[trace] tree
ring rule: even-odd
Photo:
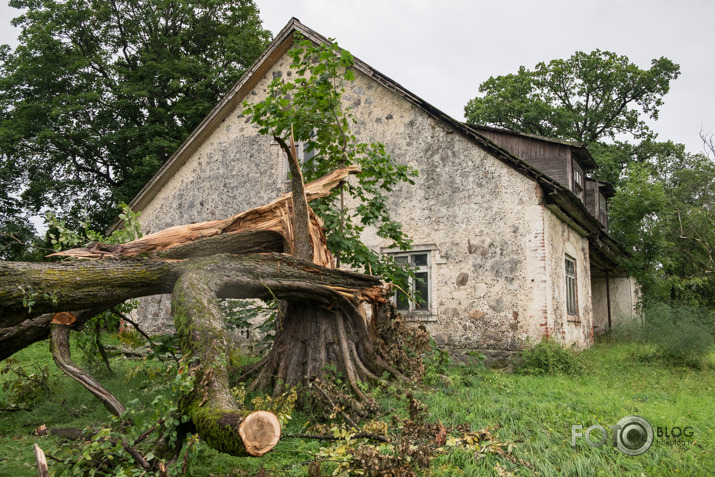
[[[303,175],[310,180],[342,167],[357,166],[361,169],[353,181],[344,181],[335,192],[316,202],[315,211],[325,224],[327,249],[338,258],[338,262],[371,274],[380,274],[390,281],[405,281],[406,271],[391,260],[376,253],[362,243],[360,235],[366,227],[374,227],[380,237],[391,239],[397,248],[408,249],[410,241],[390,215],[386,195],[400,182],[412,183],[416,170],[396,162],[379,143],[360,143],[349,129],[355,118],[343,106],[341,98],[347,84],[354,79],[352,55],[334,44],[317,45],[297,37],[295,46],[288,52],[292,60],[293,79],[277,78],[269,85],[266,98],[255,104],[245,104],[243,113],[259,126],[259,133],[271,135],[285,151],[291,168],[294,201],[301,197],[300,187]],[[322,310],[311,302],[289,302],[281,311],[273,347],[266,358],[260,364],[258,376],[251,386],[256,389],[273,386],[274,394],[297,384],[309,384],[313,378],[323,378],[327,366],[335,367],[345,378],[354,393],[361,398],[366,397],[358,385],[362,381],[379,379],[379,369],[385,367],[375,360],[370,341],[357,316],[336,316],[332,310]],[[295,224],[300,259],[311,260],[310,242],[303,240],[305,246],[301,246],[300,224]],[[294,140],[303,142],[312,156],[301,167],[294,146]],[[348,208],[346,198],[354,208]],[[294,202],[296,213],[300,206]]]
[[[10,6],[28,10],[12,22],[22,28],[19,46],[13,51],[7,46],[0,47],[0,181],[11,186],[0,199],[0,209],[16,208],[32,215],[49,209],[78,223],[89,217],[95,227],[102,228],[113,220],[117,203],[131,199],[263,50],[271,34],[262,28],[257,8],[251,0],[220,2],[209,0],[178,1],[170,0],[77,0],[59,1],[11,0]],[[0,219],[7,221],[22,215],[15,212]]]
[[[181,398],[181,407],[206,442],[218,450],[235,455],[260,455],[274,446],[280,431],[273,417],[264,417],[274,423],[256,423],[257,429],[271,430],[256,442],[238,434],[249,418],[235,404],[229,391],[231,381],[241,380],[246,374],[234,369],[232,348],[218,299],[232,298],[284,299],[299,311],[282,321],[286,335],[305,339],[305,334],[295,332],[302,326],[312,334],[329,338],[322,349],[296,339],[291,345],[308,354],[290,353],[293,358],[306,358],[312,378],[326,373],[323,363],[338,367],[352,384],[355,377],[379,379],[386,372],[402,378],[416,363],[408,358],[394,367],[390,364],[406,356],[404,341],[396,341],[388,354],[377,339],[382,328],[391,328],[392,308],[388,298],[389,289],[379,277],[325,267],[276,252],[295,248],[295,234],[290,218],[295,216],[292,196],[288,194],[268,204],[223,220],[174,227],[121,245],[91,243],[87,247],[61,252],[59,256],[88,259],[92,262],[50,263],[0,262],[0,359],[52,333],[54,358],[62,368],[98,396],[111,411],[119,415],[125,407],[70,361],[68,329],[80,327],[92,316],[129,298],[172,292],[172,309],[185,363],[193,383]],[[354,166],[334,172],[305,186],[305,199],[312,200],[328,195],[348,174],[358,172]],[[315,258],[330,257],[320,226],[310,229]],[[282,381],[275,386],[292,385],[289,380],[294,369],[302,369],[303,363],[292,359],[277,371]],[[370,331],[361,310],[363,304],[372,307],[374,328]],[[317,218],[308,210],[308,220],[317,225]],[[298,315],[306,320],[300,324],[294,320]],[[325,321],[339,325],[325,327]]]
[[[479,92],[484,95],[470,100],[464,108],[467,122],[494,125],[522,132],[577,141],[588,145],[607,138],[614,139],[622,135],[630,135],[637,140],[653,136],[642,116],[657,119],[663,96],[669,91],[670,82],[679,76],[679,66],[666,58],[654,59],[650,69],[644,70],[630,62],[628,58],[608,51],[596,50],[590,53],[577,52],[567,60],[560,59],[538,63],[533,71],[521,66],[518,73],[490,78],[479,86]]]
[[[642,161],[629,164],[625,169],[618,192],[611,202],[610,219],[612,234],[633,254],[624,264],[632,275],[639,279],[646,299],[702,307],[711,310],[715,308],[715,254],[715,217],[713,209],[715,202],[715,161],[701,154],[689,154],[679,147],[673,155],[655,154]]]

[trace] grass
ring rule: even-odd
[[[524,475],[710,475],[715,466],[715,401],[715,353],[710,353],[702,369],[672,366],[657,360],[645,361],[639,358],[650,351],[643,346],[630,343],[600,343],[580,355],[586,372],[580,375],[519,375],[484,369],[478,366],[449,365],[428,374],[432,386],[418,386],[413,392],[429,409],[434,419],[449,427],[468,422],[474,430],[490,427],[500,441],[513,443],[512,455],[528,464],[523,465],[494,454],[487,454],[476,460],[474,453],[457,447],[444,447],[445,451],[433,460],[428,474],[452,476],[513,474]],[[0,413],[0,476],[36,476],[32,446],[36,442],[44,449],[58,445],[59,440],[51,436],[35,437],[32,430],[43,424],[49,427],[79,427],[109,421],[109,413],[77,384],[60,374],[51,362],[46,343],[38,343],[14,356],[23,364],[37,363],[51,367],[53,391],[28,404],[30,411]],[[307,475],[307,462],[327,443],[295,439],[283,439],[273,451],[260,459],[243,459],[222,455],[203,445],[192,447],[186,475],[253,475],[262,468],[280,475]],[[627,456],[610,445],[611,431],[608,444],[594,449],[579,437],[575,447],[571,446],[571,425],[580,424],[582,433],[590,425],[599,424],[607,428],[629,414],[645,417],[654,428],[692,427],[694,434],[685,445],[674,446],[657,437],[649,450],[640,456]],[[152,368],[158,365],[145,363],[140,371],[127,380],[127,373],[143,363],[135,361],[113,360],[116,377],[102,377],[101,382],[124,402],[139,399],[137,406],[149,406],[159,389]],[[405,409],[403,393],[382,393],[382,409]],[[296,412],[284,432],[297,434],[310,417]],[[0,391],[0,407],[6,407],[7,395]],[[6,373],[0,380],[12,377]]]

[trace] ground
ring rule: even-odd
[[[441,422],[447,429],[468,423],[473,431],[488,429],[505,452],[511,447],[510,457],[491,451],[476,452],[447,439],[426,473],[433,475],[499,475],[505,471],[517,475],[619,475],[706,475],[715,465],[715,425],[712,421],[715,409],[712,397],[715,391],[715,352],[711,353],[703,370],[675,367],[654,360],[642,361],[644,347],[627,343],[601,343],[581,354],[587,372],[580,376],[526,376],[484,369],[480,365],[447,363],[432,359],[423,385],[413,386],[412,392],[427,408],[432,422]],[[52,436],[33,437],[33,430],[44,423],[49,427],[80,427],[93,423],[110,421],[110,414],[85,391],[52,368],[47,343],[38,343],[14,356],[24,365],[48,365],[53,376],[50,381],[61,390],[29,404],[31,411],[3,412],[0,422],[0,475],[36,476],[32,446],[36,442],[45,449],[55,449],[60,441]],[[236,458],[221,454],[200,443],[193,445],[187,464],[187,475],[254,475],[260,468],[279,475],[305,475],[310,461],[319,453],[331,457],[322,464],[322,473],[329,475],[336,466],[335,454],[346,445],[344,441],[332,442],[292,438],[287,435],[304,432],[306,423],[315,423],[309,413],[294,412],[284,431],[284,437],[274,450],[262,458]],[[590,447],[583,438],[577,438],[576,447],[571,447],[572,425],[602,425],[607,428],[629,414],[646,417],[654,428],[692,427],[694,436],[675,445],[664,437],[657,437],[652,447],[642,455],[630,458],[607,444],[598,448]],[[155,373],[158,365],[150,362],[114,359],[112,363],[117,376],[101,380],[120,399],[137,407],[148,407],[163,388]],[[383,412],[406,408],[405,389],[378,389],[378,402]],[[0,407],[7,407],[7,391],[0,391]],[[8,373],[0,377],[5,382],[12,376]]]

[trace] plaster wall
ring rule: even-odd
[[[629,277],[618,277],[610,276],[608,279],[608,288],[605,277],[592,277],[592,286],[594,325],[594,330],[596,334],[608,331],[608,322],[607,289],[610,294],[611,320],[611,324],[613,328],[630,323],[637,316],[636,309],[639,299],[638,289],[635,280]]]
[[[548,280],[547,295],[547,312],[544,320],[537,324],[531,323],[532,327],[529,331],[529,336],[538,337],[551,336],[567,345],[573,345],[578,349],[590,347],[593,343],[593,314],[588,239],[579,234],[548,209],[545,209],[546,263]],[[572,315],[567,313],[566,304],[566,287],[565,264],[566,255],[575,260],[576,266],[577,304],[578,314]]]

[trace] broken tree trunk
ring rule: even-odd
[[[286,311],[278,319],[274,348],[255,370],[259,372],[253,388],[273,387],[274,395],[299,382],[308,385],[313,378],[321,378],[330,366],[343,375],[357,397],[365,397],[359,386],[361,381],[379,379],[386,371],[401,379],[404,372],[389,365],[376,347],[366,317],[360,312],[362,302],[372,306],[374,316],[387,316],[389,287],[376,277],[335,269],[320,222],[309,207],[302,218],[308,226],[313,262],[277,253],[254,253],[258,251],[296,250],[296,220],[290,194],[266,205],[223,220],[175,227],[120,246],[95,245],[58,254],[92,261],[36,264],[0,263],[0,358],[7,357],[27,342],[18,337],[17,331],[49,326],[42,314],[75,310],[103,310],[129,298],[172,292],[172,311],[180,341],[194,381],[194,389],[181,403],[204,439],[215,449],[237,455],[260,455],[274,446],[281,432],[275,418],[261,414],[247,416],[234,404],[229,391],[227,362],[232,352],[217,299],[230,298],[285,299]],[[357,168],[347,168],[305,186],[306,200],[323,196]]]

